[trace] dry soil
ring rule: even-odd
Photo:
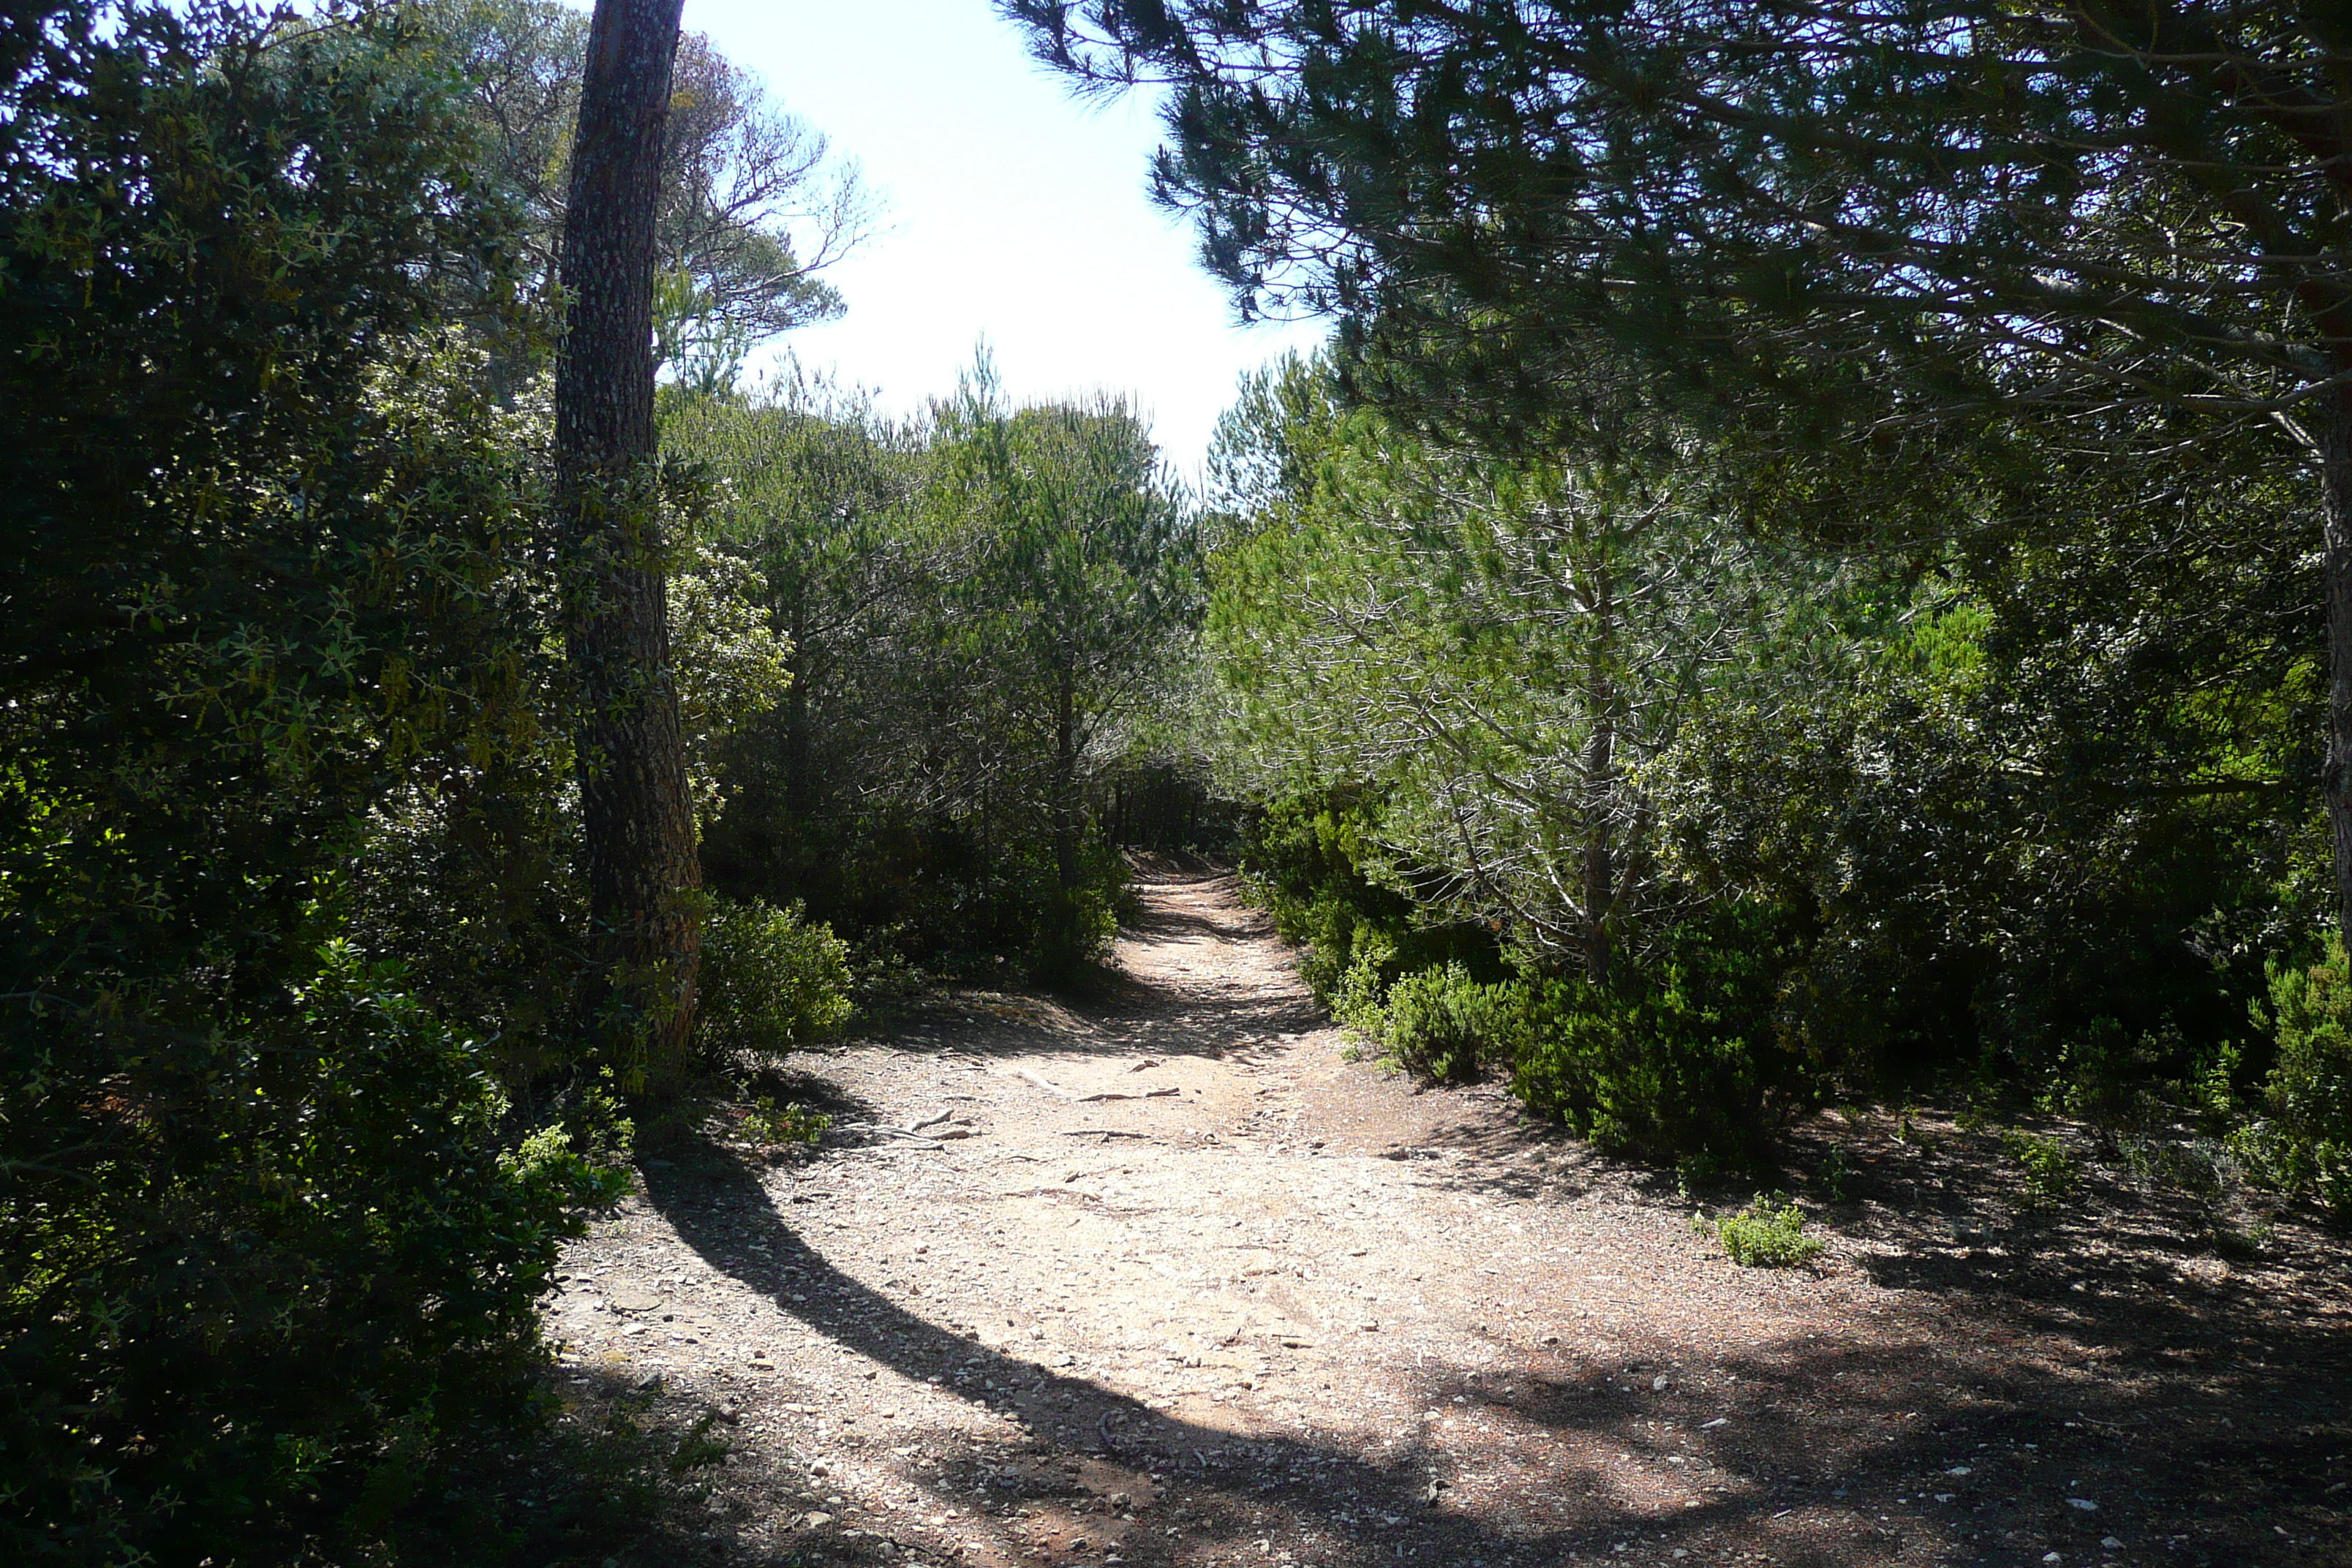
[[[554,1315],[569,1391],[583,1409],[635,1387],[674,1423],[702,1416],[729,1448],[695,1530],[614,1550],[605,1563],[962,1564],[966,1568],[1249,1564],[1491,1568],[1573,1563],[2351,1564],[2352,1293],[2340,1241],[2289,1220],[2249,1240],[2214,1209],[2101,1164],[2060,1210],[2028,1204],[1992,1136],[1934,1116],[1825,1118],[1797,1137],[1790,1179],[1838,1151],[1847,1201],[1810,1205],[1830,1250],[1804,1270],[1740,1269],[1689,1225],[1696,1199],[1529,1119],[1496,1087],[1429,1092],[1356,1054],[1310,1002],[1286,951],[1222,876],[1162,869],[1143,880],[1144,915],[1119,942],[1117,994],[1084,1007],[1001,991],[941,994],[890,1030],[807,1060],[836,1123],[819,1149],[796,1156],[716,1135],[643,1161],[641,1189],[569,1253]]]

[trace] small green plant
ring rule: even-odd
[[[1675,1161],[1678,1193],[1687,1202],[1696,1189],[1714,1180],[1721,1173],[1721,1162],[1715,1156],[1705,1152],[1683,1154]]]
[[[1759,1193],[1747,1208],[1710,1218],[1702,1211],[1692,1217],[1692,1227],[1696,1234],[1713,1234],[1734,1262],[1743,1267],[1786,1268],[1801,1266],[1820,1254],[1826,1244],[1803,1233],[1804,1220],[1799,1206],[1791,1200],[1776,1208],[1772,1200]]]
[[[1820,1181],[1823,1193],[1833,1201],[1843,1202],[1848,1197],[1850,1182],[1857,1173],[1857,1167],[1843,1145],[1832,1145],[1822,1163]]]
[[[2117,1137],[2116,1146],[2123,1167],[2142,1188],[2210,1198],[2219,1196],[2235,1173],[2236,1162],[2224,1146],[2210,1139],[2196,1139],[2185,1144],[2157,1137],[2128,1133]]]
[[[1382,968],[1395,956],[1395,943],[1382,933],[1368,931],[1358,932],[1348,967],[1338,977],[1330,1008],[1337,1020],[1367,1035],[1378,1036],[1381,1033],[1388,989]]]
[[[2264,1220],[2253,1219],[2241,1226],[2225,1217],[2217,1216],[2207,1226],[2203,1239],[2213,1253],[2220,1257],[2248,1262],[2263,1257],[2275,1240],[2275,1227]]]
[[[739,1125],[743,1135],[757,1143],[814,1145],[832,1123],[831,1116],[795,1102],[779,1106],[771,1095],[758,1098]]]
[[[673,1474],[680,1475],[724,1464],[731,1450],[730,1443],[713,1434],[719,1419],[715,1414],[705,1414],[682,1436],[668,1459],[668,1467]]]
[[[2050,1207],[2061,1203],[2075,1190],[2081,1176],[2079,1163],[2064,1145],[2055,1139],[2012,1128],[2000,1134],[2003,1147],[2024,1169],[2026,1188],[2030,1203],[2036,1207]]]

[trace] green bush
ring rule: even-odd
[[[367,10],[316,29],[250,6],[135,5],[17,8],[0,62],[6,123],[0,225],[0,570],[13,609],[0,623],[0,1561],[35,1563],[384,1563],[405,1534],[485,1494],[483,1458],[515,1452],[547,1416],[537,1307],[560,1243],[618,1181],[575,1147],[610,1125],[592,1072],[542,1058],[543,1018],[566,1011],[561,899],[478,900],[457,940],[398,910],[365,920],[384,835],[500,866],[467,846],[470,830],[535,832],[560,814],[502,809],[518,782],[564,776],[547,727],[560,710],[531,400],[501,397],[478,340],[526,346],[512,216],[484,195],[441,61],[404,16]],[[481,950],[481,1011],[420,954]]]
[[[1338,1022],[1376,1039],[1382,1036],[1388,997],[1397,950],[1395,942],[1386,933],[1367,926],[1352,931],[1346,949],[1351,956],[1325,1001]]]
[[[2332,937],[2321,963],[2306,966],[2271,966],[2268,1018],[2258,1009],[2255,1021],[2274,1026],[2278,1056],[2263,1091],[2269,1117],[2243,1130],[2232,1142],[2257,1175],[2285,1191],[2313,1194],[2339,1215],[2352,1215],[2352,976],[2340,939]]]
[[[1711,1220],[1702,1212],[1693,1216],[1692,1228],[1700,1234],[1714,1234],[1734,1262],[1743,1267],[1786,1268],[1804,1264],[1824,1250],[1824,1242],[1803,1234],[1804,1217],[1793,1200],[1778,1208],[1759,1193],[1747,1209],[1725,1214]]]
[[[1557,1116],[1604,1150],[1664,1156],[1699,1152],[1734,1163],[1756,1159],[1764,1144],[1771,1094],[1791,1106],[1808,1101],[1816,1089],[1802,1063],[1779,1042],[1774,1005],[1785,963],[1779,921],[1769,910],[1739,905],[1673,931],[1638,968],[1627,962],[1611,981],[1597,984],[1580,975],[1555,976],[1532,989],[1514,1075],[1514,1090],[1538,1111]]]
[[[1435,1081],[1462,1081],[1475,1078],[1486,1062],[1512,1063],[1525,1033],[1527,1001],[1525,987],[1511,981],[1480,984],[1458,961],[1401,977],[1389,991],[1380,1035],[1391,1056],[1407,1069]]]
[[[851,1014],[846,946],[827,925],[808,923],[799,904],[780,910],[761,901],[715,900],[706,925],[696,1029],[698,1048],[707,1060],[720,1065],[740,1054],[780,1055],[837,1028]]]
[[[331,943],[316,973],[284,1009],[266,1007],[116,1078],[116,1150],[101,1186],[58,1190],[39,1205],[0,1205],[1,1441],[10,1481],[0,1512],[0,1555],[14,1561],[295,1562],[305,1541],[337,1543],[352,1559],[396,1530],[434,1472],[534,1429],[541,1417],[533,1393],[544,1363],[537,1302],[581,1209],[618,1196],[622,1175],[587,1162],[560,1125],[504,1144],[505,1098],[484,1071],[482,1047],[456,1036],[401,990],[397,972]],[[68,1026],[50,1030],[51,1058],[61,1064],[87,1049],[88,1031]],[[53,1113],[55,1094],[33,1087],[16,1105],[26,1117]]]

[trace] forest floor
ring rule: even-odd
[[[2082,1186],[2056,1207],[2029,1204],[1996,1137],[1934,1114],[1823,1116],[1792,1145],[1792,1171],[1843,1153],[1846,1201],[1809,1205],[1830,1247],[1807,1269],[1741,1269],[1689,1226],[1695,1200],[1529,1118],[1495,1087],[1433,1092],[1353,1054],[1305,994],[1285,949],[1223,877],[1160,869],[1146,877],[1113,994],[1084,1006],[997,991],[939,993],[887,1031],[796,1060],[836,1121],[819,1149],[789,1155],[712,1135],[643,1160],[640,1189],[568,1252],[553,1315],[566,1396],[583,1419],[619,1402],[726,1446],[689,1520],[587,1563],[888,1563],[980,1568],[1777,1563],[2352,1563],[2352,1271],[2340,1241],[2290,1220],[2249,1238],[2218,1199],[2136,1184],[2094,1158]]]

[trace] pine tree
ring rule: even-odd
[[[2063,413],[2095,441],[2169,451],[2212,425],[2268,426],[2301,468],[2325,518],[2331,680],[2325,778],[2344,922],[2352,929],[2352,15],[2324,0],[2161,0],[2128,6],[2093,0],[1704,0],[1664,5],[1580,0],[1517,5],[1275,0],[1160,5],[1015,0],[1043,57],[1099,89],[1153,79],[1173,85],[1156,190],[1199,222],[1204,258],[1251,310],[1336,313],[1367,392],[1400,414],[1521,442],[1589,417],[1597,372],[1638,363],[1675,402],[1805,458],[1890,447],[1909,434],[2040,409]]]
[[[599,1027],[618,1042],[631,1086],[657,1088],[686,1055],[698,952],[698,868],[667,616],[663,508],[656,463],[653,333],[655,238],[664,135],[682,0],[599,0],[591,25],[562,256],[562,279],[570,301],[555,388],[555,440],[568,648],[579,707],[576,738],[591,911],[600,946]]]

